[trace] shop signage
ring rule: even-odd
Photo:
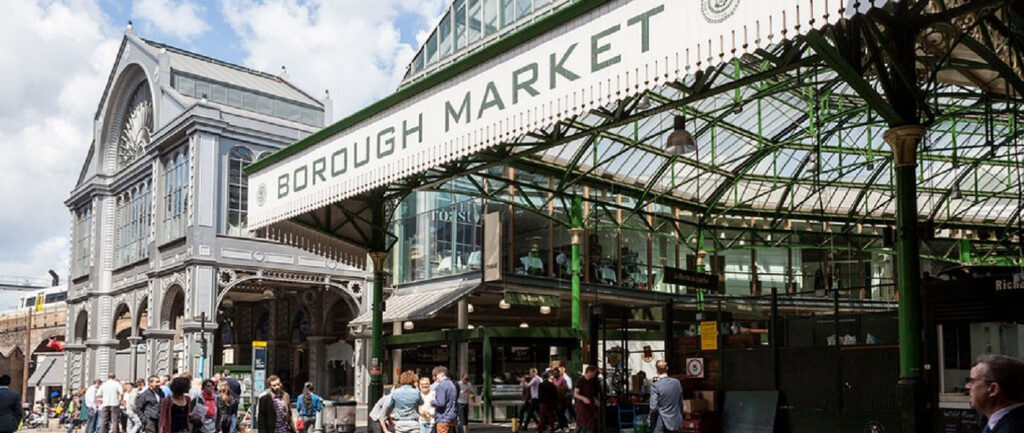
[[[701,343],[701,350],[718,350],[718,325],[716,321],[700,321]]]
[[[531,293],[527,293],[510,291],[506,291],[504,294],[505,301],[512,305],[531,306],[545,306],[557,308],[560,304],[560,297],[557,295],[552,295]]]
[[[492,212],[484,215],[482,228],[484,237],[483,242],[483,252],[484,257],[483,266],[483,281],[485,282],[502,280],[501,257],[501,242],[502,244],[500,214],[497,212]]]
[[[811,0],[777,0],[772,2],[635,0],[611,0],[567,22],[422,91],[367,114],[361,113],[343,121],[344,129],[283,156],[250,174],[250,227],[254,229],[333,203],[480,151],[598,107],[635,95],[700,70],[845,18],[871,7],[866,1],[859,10],[842,2],[815,2]]]
[[[664,283],[669,284],[676,284],[699,288],[714,290],[718,288],[718,276],[715,274],[708,274],[685,270],[666,266],[664,269]]]
[[[994,281],[994,288],[997,293],[1007,291],[1005,292],[1013,291],[1024,292],[1024,274],[1016,274],[1011,277],[997,278]]]

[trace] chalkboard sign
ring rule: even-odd
[[[727,391],[725,397],[722,429],[723,433],[772,433],[774,429],[779,391]]]
[[[974,410],[970,409],[940,408],[940,431],[943,433],[981,433],[980,417]]]

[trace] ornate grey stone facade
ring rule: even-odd
[[[328,345],[354,345],[346,327],[335,323],[359,315],[367,274],[332,260],[255,236],[246,230],[245,165],[322,128],[325,102],[312,97],[279,78],[136,37],[129,26],[95,117],[93,141],[77,184],[66,203],[72,215],[72,264],[68,303],[67,387],[76,389],[112,371],[123,379],[188,370],[210,376],[215,366],[250,364],[251,340],[264,338],[271,348],[269,373],[286,375],[294,389],[302,379],[314,381],[322,393],[351,393],[355,382],[351,372],[329,378],[324,369]],[[208,342],[205,358],[198,358],[203,334]]]

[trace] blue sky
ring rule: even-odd
[[[4,3],[4,13],[0,15],[0,68],[6,77],[0,83],[0,172],[5,173],[0,186],[0,202],[5,204],[0,216],[0,276],[47,277],[47,270],[55,269],[65,281],[69,270],[70,215],[64,204],[75,184],[93,138],[93,118],[129,19],[138,36],[277,75],[286,65],[290,81],[315,97],[331,91],[335,120],[393,92],[407,65],[450,1],[444,0],[15,0]],[[19,294],[0,291],[0,309],[13,305]]]

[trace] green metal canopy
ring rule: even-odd
[[[394,206],[411,191],[453,186],[446,181],[464,179],[457,186],[467,193],[489,197],[506,187],[562,200],[590,189],[588,224],[599,222],[602,214],[615,210],[672,218],[684,226],[730,228],[735,234],[713,242],[730,245],[751,230],[766,244],[785,243],[785,236],[764,236],[773,232],[816,232],[825,235],[823,244],[836,237],[873,236],[865,247],[881,247],[880,233],[893,223],[896,212],[892,151],[882,135],[893,125],[921,123],[928,131],[917,152],[917,196],[919,219],[940,238],[967,239],[984,248],[983,257],[1019,257],[1024,155],[1020,124],[1024,35],[1020,5],[1001,1],[908,1],[887,3],[827,27],[773,43],[713,66],[696,65],[676,80],[652,87],[649,91],[612,100],[543,128],[517,135],[477,153],[468,154],[342,201],[306,211],[266,227],[270,235],[295,244],[311,244],[306,233],[316,232],[321,246],[338,239],[354,257],[369,248],[383,225],[373,225],[375,211],[379,221],[387,221]],[[294,146],[297,151],[436,84],[481,61],[508,50],[603,2],[554,2],[520,26],[451,55],[451,63],[431,69],[411,66],[407,80],[395,95]],[[676,115],[683,115],[697,145],[692,153],[670,155],[664,147]],[[914,28],[914,69],[900,67],[891,39]],[[525,175],[510,181],[500,172],[505,167],[554,178],[553,182],[538,184]],[[549,204],[543,200],[512,205],[539,211]],[[251,174],[276,163],[272,156],[249,169]],[[461,16],[465,1],[454,2],[447,15]],[[908,113],[895,108],[907,99],[917,108]],[[957,257],[956,250],[930,252],[937,257]]]

